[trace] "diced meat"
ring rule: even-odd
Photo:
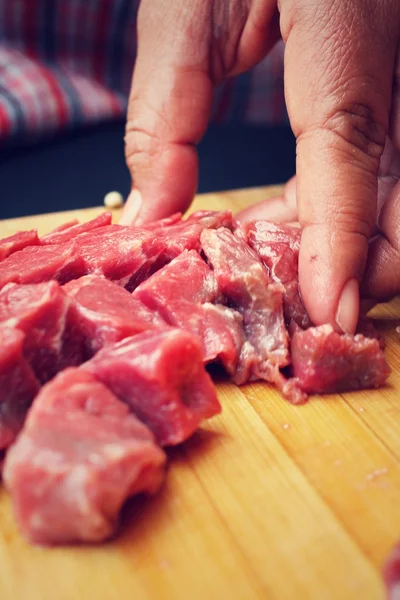
[[[128,407],[117,399],[109,390],[90,375],[77,369],[67,369],[43,388],[37,397],[18,440],[7,454],[4,469],[4,481],[12,497],[15,514],[23,534],[30,541],[41,544],[51,544],[75,542],[99,542],[109,537],[115,530],[120,509],[127,498],[142,492],[153,494],[160,488],[164,475],[165,454],[155,445],[152,433],[130,413]]]
[[[7,448],[14,440],[22,426],[26,413],[33,399],[39,390],[39,384],[31,368],[23,356],[23,344],[25,336],[23,332],[15,329],[11,329],[1,326],[0,331],[0,450]]]
[[[293,319],[303,330],[312,325],[301,298],[298,281],[298,264],[301,233],[299,229],[281,224],[272,223],[267,221],[254,221],[240,226],[236,233],[249,244],[257,254],[267,268],[272,281],[282,284],[284,288],[284,312],[287,324]]]
[[[140,420],[150,427],[160,445],[174,445],[182,442],[192,435],[203,419],[211,417],[221,411],[213,384],[203,365],[201,347],[196,337],[182,330],[174,329],[167,329],[161,332],[149,331],[126,339],[112,347],[104,348],[81,368],[91,373],[109,388],[115,395],[128,404]]]
[[[71,302],[57,282],[52,281],[39,284],[23,285],[9,284],[0,293],[0,322],[2,326],[17,329],[25,334],[23,349],[24,356],[33,369],[37,377],[42,383],[47,381],[63,368],[67,366],[80,364],[82,360],[82,341],[79,331],[75,329],[70,320],[70,312]]]
[[[201,236],[202,249],[212,267],[220,295],[226,298],[229,306],[233,307],[242,314],[247,341],[243,346],[241,356],[241,365],[236,376],[237,384],[251,379],[260,378],[275,382],[280,380],[279,369],[289,364],[288,337],[282,311],[282,287],[271,282],[266,271],[255,253],[242,240],[235,236],[227,229],[222,228],[218,230],[204,230]]]
[[[298,330],[294,333],[291,346],[293,374],[300,388],[309,393],[330,393],[379,387],[383,385],[390,373],[390,369],[386,361],[378,340],[367,338],[359,334],[354,337],[346,334],[338,335],[329,324],[317,327],[312,327],[305,331]]]
[[[65,222],[56,227],[51,231],[43,237],[46,237],[56,233],[62,232],[75,226],[75,225],[79,225],[79,220],[77,219],[72,219],[71,221]]]
[[[390,554],[384,565],[383,570],[383,576],[387,591],[387,596],[388,600],[398,600],[400,592],[400,544],[397,544],[393,549]]]
[[[203,358],[206,363],[219,359],[227,371],[232,375],[236,372],[238,360],[241,348],[245,340],[241,315],[236,311],[224,306],[211,304],[217,300],[218,292],[213,272],[205,262],[195,250],[185,251],[168,265],[163,268],[144,282],[133,292],[133,296],[160,316],[170,325],[187,330],[197,335],[202,344],[203,352]]]
[[[151,231],[157,230],[164,227],[168,227],[182,221],[182,213],[178,212],[168,217],[155,221],[147,223],[141,226],[146,230]]]
[[[106,226],[111,224],[112,218],[112,214],[109,212],[105,212],[89,221],[79,224],[78,222],[74,221],[57,228],[51,232],[43,236],[40,240],[41,244],[59,244],[71,241],[81,234],[90,231]]]
[[[74,328],[83,335],[85,343],[85,358],[88,358],[105,346],[115,343],[125,338],[155,327],[159,328],[165,326],[165,321],[157,314],[150,310],[123,288],[99,276],[90,275],[71,281],[62,288],[75,301]]]
[[[39,245],[39,239],[36,230],[31,230],[27,231],[23,231],[2,239],[0,241],[0,262],[15,252],[19,251],[28,246],[34,246]]]
[[[29,246],[19,251],[14,253],[0,263],[0,289],[8,283],[14,283],[25,284],[47,282],[45,281],[56,280],[63,284],[70,280],[81,276],[85,274],[85,264],[81,255],[78,245],[72,244],[61,244],[59,245],[37,246]]]

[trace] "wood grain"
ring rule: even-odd
[[[395,302],[376,311],[378,322],[388,341],[387,357],[394,370],[386,389],[314,398],[305,406],[295,408],[281,398],[279,392],[260,382],[239,388],[225,381],[216,384],[224,410],[181,448],[171,450],[168,478],[160,494],[149,501],[133,500],[124,511],[120,535],[104,546],[43,549],[27,546],[17,531],[7,493],[0,489],[0,600],[72,600],[77,598],[155,600],[205,600],[300,599],[381,600],[385,596],[379,572],[384,558],[400,535],[400,349],[396,327],[400,320],[400,304]],[[237,210],[279,192],[279,187],[198,196],[191,210],[202,208]],[[0,236],[35,226],[41,234],[74,217],[84,221],[105,209],[97,208],[0,222]]]

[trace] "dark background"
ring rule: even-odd
[[[126,196],[130,186],[130,179],[124,160],[124,149],[123,145],[124,121],[106,124],[63,135],[42,143],[23,148],[2,151],[0,155],[0,219],[101,205],[106,192],[117,190]],[[295,140],[289,128],[275,128],[233,125],[235,126],[212,126],[199,146],[200,164],[200,175],[199,192],[205,192],[282,183],[291,177],[295,170]]]

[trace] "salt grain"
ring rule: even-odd
[[[359,412],[361,412],[361,413],[365,411],[366,410],[362,407],[359,407]]]
[[[381,469],[377,469],[368,474],[367,473],[366,480],[368,481],[372,481],[381,476],[387,474],[388,470],[387,468],[379,468]]]
[[[284,431],[285,430],[289,429],[290,425],[287,423],[286,422],[283,426]]]

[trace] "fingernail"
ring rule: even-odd
[[[140,192],[135,189],[129,195],[124,208],[123,212],[119,221],[119,224],[124,225],[133,225],[139,214],[142,206],[142,197]]]
[[[357,279],[350,279],[345,285],[342,291],[339,301],[335,319],[336,319],[336,323],[340,330],[345,333],[354,334],[357,324],[359,313],[359,287]]]

